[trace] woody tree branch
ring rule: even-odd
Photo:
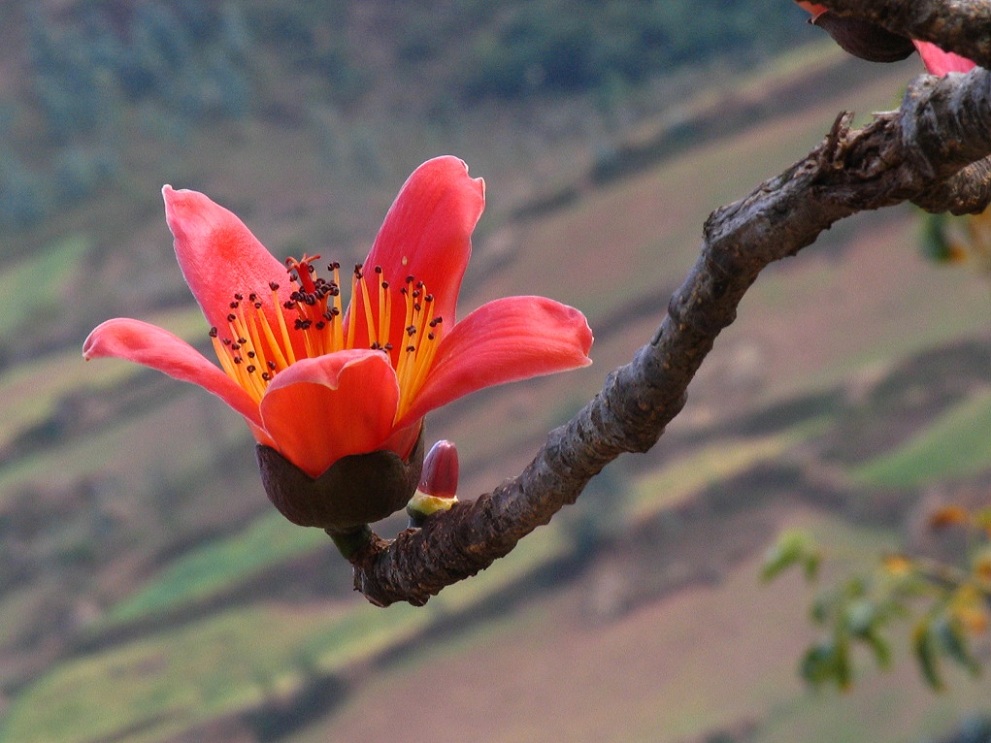
[[[650,450],[685,403],[687,387],[721,330],[733,322],[739,302],[765,267],[806,247],[836,221],[860,212],[912,201],[934,210],[979,211],[989,203],[986,157],[991,156],[991,74],[981,68],[948,78],[920,77],[910,87],[899,110],[879,115],[862,129],[851,129],[851,114],[841,114],[822,143],[807,156],[736,203],[719,208],[706,221],[700,253],[689,274],[669,302],[667,313],[652,339],[625,365],[610,373],[601,391],[567,424],[551,432],[541,449],[522,473],[489,492],[429,519],[423,528],[403,531],[391,542],[374,537],[352,556],[355,588],[375,604],[384,606],[402,600],[419,606],[448,585],[477,573],[513,549],[518,541],[578,497],[586,483],[620,453]],[[857,0],[864,8],[881,9],[898,2]],[[855,5],[838,1],[827,3],[838,8]],[[922,3],[948,9],[953,3]]]

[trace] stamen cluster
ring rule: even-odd
[[[364,272],[361,264],[355,265],[351,281],[351,304],[346,315],[342,310],[339,262],[327,264],[332,276],[330,280],[317,276],[313,263],[321,256],[304,256],[300,259],[288,258],[286,263],[292,287],[288,300],[281,301],[277,282],[269,284],[270,299],[254,293],[233,295],[225,329],[211,328],[210,335],[223,370],[259,402],[274,376],[302,358],[310,358],[359,347],[383,351],[396,371],[400,389],[399,418],[424,382],[434,358],[441,331],[442,318],[433,316],[434,298],[414,276],[407,276],[396,293],[380,266],[374,266],[372,279]],[[404,323],[401,330],[393,328],[393,300],[398,292],[404,305]],[[401,333],[401,342],[393,343],[393,337]]]

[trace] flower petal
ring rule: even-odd
[[[920,41],[914,41],[917,50],[928,72],[935,75],[943,76],[951,72],[958,72],[965,73],[976,67],[976,63],[955,53],[947,52],[932,43]]]
[[[160,327],[134,319],[117,318],[106,321],[93,330],[84,342],[83,355],[86,360],[104,357],[114,357],[138,363],[160,371],[174,378],[195,384],[218,396],[251,423],[258,439],[262,439],[255,427],[260,428],[262,423],[258,408],[247,392],[187,342]]]
[[[813,16],[812,21],[814,22],[819,16],[828,11],[827,7],[818,4],[801,0],[796,0],[797,4],[807,11]]]
[[[397,425],[401,426],[424,415],[429,411],[474,391],[490,386],[585,366],[591,363],[588,354],[593,338],[585,317],[577,310],[544,297],[523,296],[499,299],[484,305],[468,315],[443,338],[423,386]]]
[[[257,292],[273,327],[277,327],[269,282],[277,282],[280,286],[278,293],[281,303],[289,300],[290,288],[286,267],[272,256],[237,216],[199,192],[188,190],[175,190],[167,184],[163,189],[167,223],[174,236],[174,247],[179,264],[187,283],[211,326],[223,329],[227,327],[227,317],[234,294]]]
[[[443,156],[426,161],[414,171],[403,186],[387,214],[365,263],[366,271],[381,265],[384,278],[392,284],[394,292],[401,287],[406,276],[411,275],[425,284],[426,290],[434,296],[434,315],[443,317],[448,327],[454,323],[457,297],[471,252],[471,235],[484,209],[484,180],[470,178],[464,161],[451,156]],[[404,324],[403,311],[394,312],[390,337],[400,337]],[[352,310],[360,312],[360,301],[352,297]],[[360,337],[357,345],[365,345],[366,338]]]
[[[387,357],[380,351],[354,349],[301,360],[274,376],[260,404],[265,429],[275,442],[275,448],[311,477],[319,477],[332,463],[345,456],[382,450],[392,433],[399,395],[398,382]]]

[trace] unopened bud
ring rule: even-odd
[[[455,444],[446,440],[441,440],[435,443],[424,459],[419,485],[407,507],[412,526],[421,526],[425,519],[435,513],[448,510],[457,502],[457,491],[459,475],[459,460]]]
[[[861,19],[839,16],[827,10],[814,15],[810,22],[826,31],[843,50],[859,58],[873,62],[893,62],[905,59],[915,51],[915,46],[910,39],[891,32],[879,25]]]

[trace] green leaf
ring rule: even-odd
[[[929,619],[925,618],[919,621],[913,630],[912,644],[915,654],[924,678],[931,687],[936,690],[943,690],[944,686],[939,672],[936,642]]]
[[[843,591],[834,586],[817,594],[810,608],[810,614],[813,621],[818,624],[823,625],[831,623],[834,617],[839,617],[844,610],[848,599]]]
[[[823,640],[808,649],[802,659],[800,666],[800,673],[805,681],[816,687],[835,679],[837,663],[837,649],[832,640]]]
[[[804,565],[806,577],[810,580],[814,578],[819,559],[811,538],[806,532],[795,530],[790,530],[782,533],[775,544],[770,547],[766,553],[761,570],[761,580],[766,581],[772,580],[787,569],[795,565],[800,564]]]
[[[806,581],[810,583],[816,580],[821,562],[821,556],[818,551],[814,550],[807,553],[804,557],[802,564],[804,574]]]
[[[872,651],[876,662],[881,669],[886,669],[891,666],[892,658],[892,654],[890,645],[881,635],[878,631],[872,630],[863,637],[864,641],[868,644]]]
[[[974,676],[980,673],[981,668],[979,663],[970,652],[969,644],[961,623],[948,617],[941,617],[933,623],[932,630],[938,640],[940,649],[953,660]]]
[[[923,226],[921,238],[921,247],[923,255],[930,260],[939,263],[944,263],[950,260],[952,253],[946,233],[947,216],[942,214],[935,215],[926,213],[923,220]]]
[[[836,639],[836,682],[839,688],[846,689],[850,687],[852,683],[852,666],[850,660],[850,647],[848,642],[844,636]]]
[[[834,683],[840,688],[846,688],[850,685],[852,673],[849,658],[849,646],[847,642],[841,639],[832,638],[827,640],[823,640],[808,649],[803,657],[800,666],[800,673],[804,680],[817,688],[828,682]]]
[[[877,610],[873,602],[867,599],[856,599],[846,606],[844,614],[845,625],[850,634],[858,638],[863,639],[872,632],[879,617]]]

